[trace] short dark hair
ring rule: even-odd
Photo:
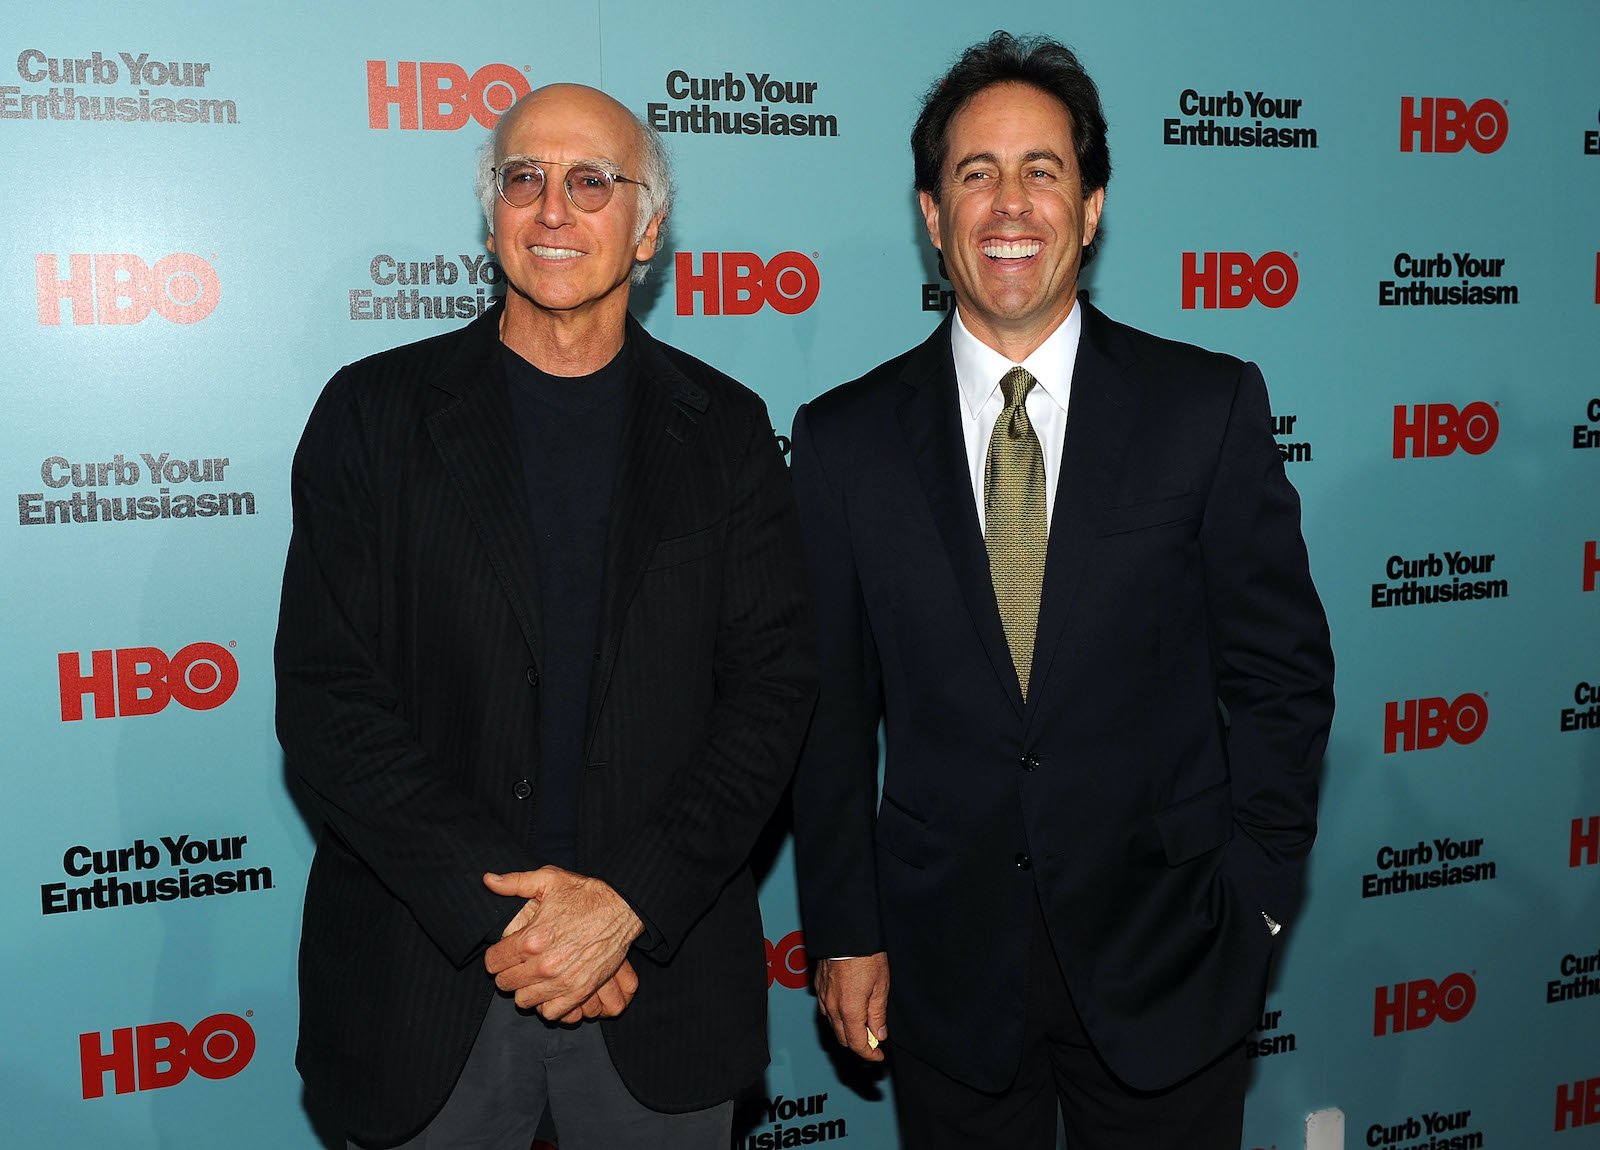
[[[976,94],[998,83],[1028,84],[1056,98],[1066,108],[1072,123],[1074,146],[1084,196],[1108,185],[1111,169],[1106,123],[1097,87],[1072,50],[1047,36],[1018,37],[1004,31],[995,31],[988,40],[968,47],[950,70],[928,90],[911,137],[915,188],[938,200],[941,174],[947,157],[949,122]],[[1083,265],[1089,264],[1098,245],[1098,237],[1083,251]]]

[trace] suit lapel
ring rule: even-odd
[[[1098,511],[1110,502],[1132,438],[1142,389],[1115,340],[1113,327],[1103,314],[1081,300],[1082,326],[1070,393],[1067,429],[1053,512],[1035,648],[1031,700],[1037,701],[1048,680],[1066,619],[1090,555]]]
[[[524,475],[507,388],[498,329],[500,306],[496,306],[463,331],[459,352],[434,385],[455,398],[426,419],[429,432],[445,466],[455,482],[511,604],[536,665],[539,660],[539,589]]]
[[[637,371],[629,394],[608,525],[597,650],[599,658],[591,678],[585,746],[592,745],[601,706],[610,682],[627,611],[680,484],[686,447],[693,441],[711,399],[705,389],[689,379],[668,360],[654,339],[629,316],[629,336]]]
[[[904,437],[970,617],[992,666],[1018,715],[1024,709],[1020,689],[996,603],[990,571],[966,463],[966,452],[960,424],[959,397],[950,342],[950,318],[908,358],[902,378],[909,389],[897,412]]]

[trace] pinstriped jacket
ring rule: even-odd
[[[488,893],[480,875],[535,868],[544,861],[533,835],[539,781],[540,637],[538,578],[525,485],[501,360],[497,307],[464,328],[350,364],[328,383],[309,419],[291,473],[294,517],[276,646],[278,731],[290,773],[323,823],[306,895],[300,960],[301,1020],[297,1061],[311,1095],[336,1111],[350,1136],[381,1146],[408,1138],[441,1106],[463,1064],[493,990],[481,956],[520,904]],[[814,663],[789,482],[761,399],[710,367],[653,339],[629,319],[638,382],[630,393],[610,518],[580,803],[579,869],[610,882],[652,927],[631,953],[641,986],[626,1012],[602,1024],[611,1056],[630,1091],[657,1110],[692,1110],[730,1097],[766,1064],[764,947],[748,852],[786,785],[814,696]]]

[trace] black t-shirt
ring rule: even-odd
[[[558,377],[543,372],[505,347],[503,353],[532,518],[540,592],[541,637],[540,761],[535,847],[543,861],[571,869],[577,866],[578,806],[584,759],[588,694],[597,658],[598,627],[608,521],[628,392],[636,373],[632,347],[628,344],[600,371],[585,377]]]

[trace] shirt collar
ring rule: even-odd
[[[1001,378],[1014,366],[1024,367],[1037,381],[1036,387],[1064,412],[1081,333],[1081,309],[1075,303],[1068,315],[1036,350],[1020,364],[1015,364],[974,336],[963,323],[958,305],[952,327],[951,341],[958,386],[968,418],[976,419],[987,400],[998,390]]]

